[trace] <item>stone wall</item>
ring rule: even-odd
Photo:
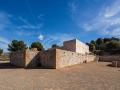
[[[56,68],[60,68],[68,66],[71,66],[77,64],[85,63],[93,61],[96,59],[96,56],[92,55],[86,55],[73,52],[59,49],[56,49]]]
[[[39,51],[31,50],[27,49],[27,51],[26,49],[24,53],[25,59],[25,66],[28,67],[36,67],[38,65],[39,57]]]
[[[87,55],[73,52],[60,49],[52,48],[54,49],[50,49],[43,52],[34,51],[30,50],[26,50],[23,52],[15,52],[11,54],[11,58],[10,59],[12,64],[13,64],[20,67],[35,67],[39,64],[41,64],[42,67],[49,68],[60,68],[73,65],[78,64],[90,62],[95,60],[97,58],[93,55]]]
[[[64,41],[63,43],[63,47],[62,47],[64,50],[76,52],[76,40],[72,40],[68,41]]]
[[[64,50],[71,51],[78,53],[84,54],[89,53],[89,46],[82,42],[76,39],[72,39],[74,40],[66,41],[63,43],[63,47],[62,47]]]
[[[54,48],[52,49],[47,50],[43,52],[40,52],[39,55],[39,63],[40,63],[42,67],[49,68],[56,68],[56,49]]]
[[[24,61],[25,57],[24,59],[25,55],[24,57],[24,51],[18,51],[16,52],[12,52],[10,55],[10,63],[16,66],[20,67],[24,67],[25,65],[25,59]]]
[[[109,62],[116,61],[120,61],[120,55],[112,55],[108,56],[101,56],[99,57],[99,61]]]
[[[38,62],[38,53],[40,52],[36,51],[33,51],[28,49],[24,51],[20,51],[12,52],[10,56],[10,63],[16,66],[21,67],[33,67],[37,66]]]
[[[120,67],[120,61],[112,61],[112,66],[115,67]]]
[[[90,53],[89,50],[89,46],[84,43],[79,41],[80,40],[76,40],[76,52],[79,53],[84,54],[88,53],[86,54]]]

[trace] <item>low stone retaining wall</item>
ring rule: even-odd
[[[116,61],[120,61],[120,55],[112,55],[108,56],[101,56],[99,57],[99,61],[108,62]]]
[[[120,61],[112,61],[112,66],[115,67],[120,67]]]

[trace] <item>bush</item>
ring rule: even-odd
[[[3,49],[0,49],[0,56],[3,52]]]

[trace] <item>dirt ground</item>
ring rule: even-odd
[[[100,63],[94,62],[83,64],[77,65],[65,68],[54,70],[56,69],[29,69],[15,68],[6,63],[4,63],[0,62],[1,63],[0,66],[0,90],[120,90],[120,68],[116,68],[108,66],[109,64],[110,63],[102,62],[98,62]]]

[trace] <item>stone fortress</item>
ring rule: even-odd
[[[25,67],[23,68],[30,67],[37,67],[39,64],[41,67],[48,68],[55,68],[55,69],[64,67],[73,65],[78,64],[90,62],[95,60],[96,58],[96,56],[95,55],[91,55],[89,51],[89,47],[85,44],[76,39],[75,39],[68,41],[64,41],[62,46],[58,48],[51,48],[47,50],[43,51],[37,51],[37,49],[32,49],[30,50],[28,49],[24,51],[19,51],[11,53],[10,58],[10,63],[19,67]]]

